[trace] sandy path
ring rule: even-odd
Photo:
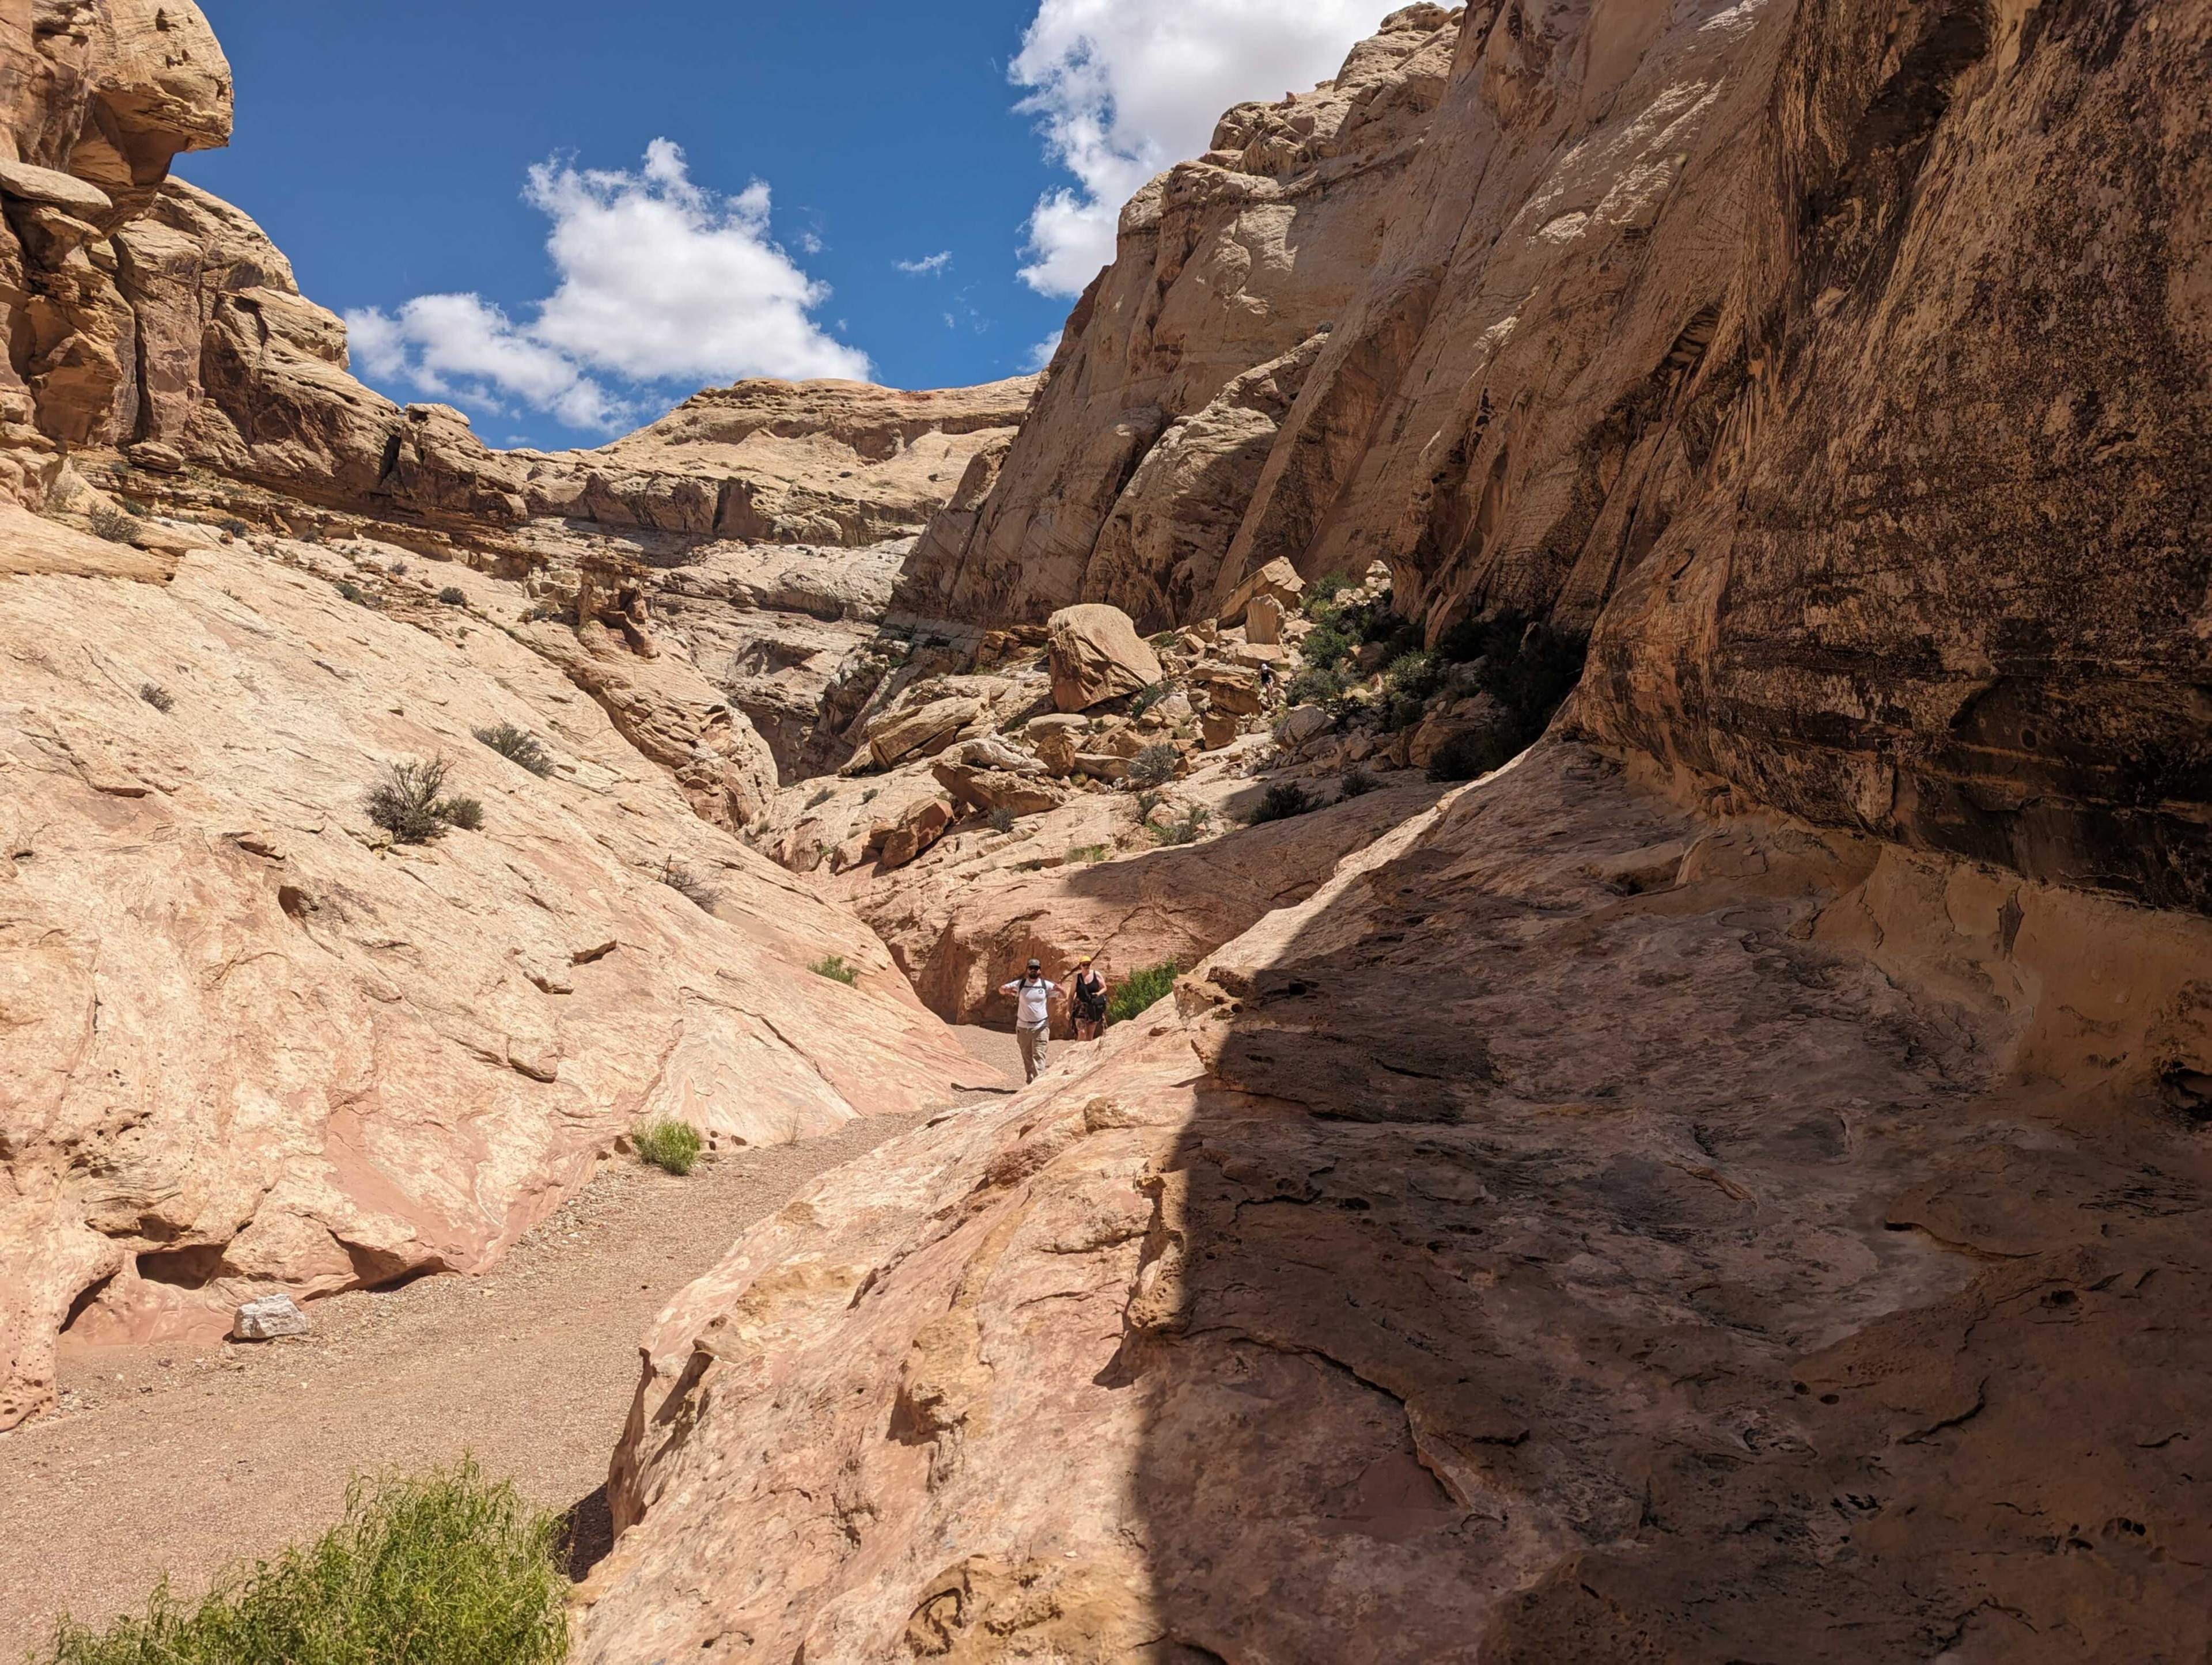
[[[832,1139],[726,1155],[679,1181],[625,1162],[614,1163],[482,1279],[426,1279],[392,1291],[349,1294],[312,1304],[313,1337],[200,1352],[173,1344],[64,1357],[62,1411],[0,1437],[0,1661],[13,1662],[46,1638],[64,1607],[90,1620],[140,1606],[163,1571],[195,1592],[223,1565],[312,1535],[337,1519],[352,1473],[449,1461],[465,1450],[549,1507],[577,1510],[581,1556],[604,1547],[603,1480],[635,1383],[637,1340],[669,1296],[716,1262],[745,1227],[773,1212],[815,1178],[928,1118],[864,1118]],[[1010,1036],[962,1030],[979,1054],[1019,1076]]]

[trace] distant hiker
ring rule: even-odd
[[[1274,682],[1274,673],[1270,665],[1262,662],[1258,671],[1260,690],[1263,699],[1272,696]]]
[[[1059,985],[1043,977],[1040,960],[1031,957],[1022,977],[1002,985],[1000,993],[1016,996],[1018,1001],[1016,1035],[1027,1079],[1033,1082],[1046,1066],[1049,1036],[1049,1001],[1059,991]]]
[[[1108,1011],[1107,987],[1104,977],[1095,970],[1093,958],[1086,956],[1080,962],[1073,986],[1073,1004],[1076,1040],[1081,1042],[1098,1040]]]

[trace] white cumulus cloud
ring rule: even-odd
[[[530,169],[524,197],[551,220],[547,247],[559,282],[527,319],[517,319],[472,293],[418,296],[389,313],[372,307],[345,314],[357,360],[372,377],[404,383],[425,394],[503,411],[510,402],[550,413],[572,427],[606,432],[636,416],[636,391],[653,384],[720,382],[750,376],[866,378],[867,357],[825,332],[810,316],[830,290],[808,276],[769,235],[769,187],[757,181],[731,197],[695,185],[676,143],[655,139],[638,172],[587,170],[551,161]]]
[[[1031,90],[1017,108],[1037,117],[1048,155],[1077,181],[1041,197],[1029,223],[1024,282],[1044,295],[1076,295],[1114,255],[1115,222],[1126,199],[1162,167],[1202,153],[1220,113],[1235,103],[1304,90],[1336,72],[1351,46],[1372,31],[1387,8],[1374,0],[1042,0],[1010,70],[1013,82]]]

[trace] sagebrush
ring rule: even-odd
[[[503,722],[497,725],[473,729],[474,737],[481,743],[532,774],[544,778],[554,773],[554,763],[534,734],[511,723]]]
[[[708,879],[671,859],[666,860],[658,878],[660,883],[676,890],[703,911],[711,913],[721,899],[721,890]]]
[[[342,1522],[308,1545],[229,1573],[198,1603],[181,1600],[164,1580],[143,1614],[96,1629],[63,1619],[42,1665],[547,1665],[567,1657],[568,1634],[563,1601],[568,1583],[555,1559],[563,1536],[559,1517],[526,1503],[508,1483],[492,1484],[470,1458],[453,1468],[413,1477],[389,1476],[349,1487]]]
[[[472,831],[483,826],[483,805],[473,798],[445,794],[448,766],[442,756],[387,764],[385,778],[370,789],[364,801],[368,818],[401,843],[427,843],[443,835],[452,826]]]
[[[860,973],[859,967],[848,963],[842,955],[832,954],[811,964],[809,968],[817,975],[851,986],[856,984]]]
[[[1142,787],[1158,787],[1175,779],[1181,763],[1181,753],[1174,744],[1160,742],[1146,745],[1132,758],[1129,766],[1129,778]]]
[[[1269,786],[1248,818],[1248,824],[1259,824],[1302,815],[1316,807],[1316,801],[1302,785],[1294,781],[1283,781]]]
[[[143,684],[138,692],[142,701],[158,711],[166,714],[173,709],[174,698],[161,684],[149,681]]]

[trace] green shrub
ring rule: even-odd
[[[1179,971],[1176,963],[1170,961],[1138,970],[1115,987],[1109,996],[1107,1019],[1109,1025],[1136,1018],[1170,992]]]
[[[1181,753],[1173,744],[1162,742],[1146,745],[1130,761],[1129,778],[1142,787],[1149,788],[1162,787],[1175,778],[1181,763]]]
[[[143,684],[138,692],[142,701],[158,711],[166,714],[173,709],[174,699],[162,685],[151,680]]]
[[[708,879],[669,858],[665,860],[663,870],[658,877],[659,882],[676,890],[703,911],[711,913],[722,897],[720,890]]]
[[[373,607],[376,605],[374,598],[350,580],[340,580],[334,581],[335,591],[345,600],[366,607]]]
[[[1339,778],[1339,800],[1364,795],[1376,789],[1380,784],[1370,772],[1362,766],[1355,764],[1346,769]]]
[[[466,605],[468,599],[465,592],[458,586],[448,586],[442,588],[438,592],[437,599],[440,603],[449,605],[459,606]]]
[[[387,764],[386,778],[371,788],[364,801],[369,820],[391,834],[397,843],[426,843],[441,836],[452,825],[475,831],[483,824],[481,802],[471,797],[447,797],[443,790],[449,767],[441,757]]]
[[[1164,680],[1145,687],[1132,697],[1127,710],[1127,715],[1133,720],[1140,716],[1170,691],[1169,684]]]
[[[633,1139],[640,1161],[678,1177],[688,1175],[696,1165],[703,1146],[700,1133],[690,1123],[665,1116],[641,1125],[634,1131]]]
[[[1464,619],[1443,634],[1434,651],[1435,658],[1455,664],[1477,660],[1476,684],[1500,710],[1496,741],[1508,758],[1534,742],[1580,678],[1587,651],[1587,640],[1510,611],[1486,619]]]
[[[1205,832],[1211,823],[1211,811],[1205,805],[1193,805],[1188,807],[1182,817],[1152,830],[1153,838],[1163,845],[1185,845],[1197,841]]]
[[[1423,702],[1440,690],[1443,676],[1443,665],[1432,654],[1417,650],[1402,653],[1391,660],[1384,672],[1384,684],[1392,695]]]
[[[1287,702],[1293,706],[1304,702],[1331,707],[1345,698],[1348,691],[1347,681],[1340,671],[1331,669],[1310,668],[1302,671],[1291,680],[1286,691]]]
[[[1095,863],[1105,860],[1109,847],[1103,843],[1091,844],[1070,847],[1066,853],[1066,859],[1067,862],[1074,864]]]
[[[476,728],[471,732],[481,743],[533,775],[544,778],[554,772],[553,762],[534,734],[511,723],[503,722],[491,726]]]
[[[849,986],[856,985],[860,968],[848,963],[842,955],[833,954],[811,964],[809,969],[817,975]]]
[[[230,1573],[197,1606],[180,1601],[164,1581],[143,1618],[122,1618],[100,1632],[63,1619],[42,1665],[552,1665],[568,1656],[567,1581],[555,1561],[562,1531],[558,1517],[526,1504],[509,1484],[490,1485],[470,1458],[456,1468],[410,1478],[387,1475],[371,1487],[357,1479],[349,1490],[343,1522],[307,1547]]]
[[[1322,624],[1310,631],[1299,647],[1306,665],[1314,669],[1330,670],[1342,665],[1353,652],[1355,645],[1351,635],[1332,624]]]
[[[1334,618],[1338,610],[1337,599],[1345,591],[1354,586],[1348,576],[1340,573],[1331,573],[1316,579],[1307,587],[1301,602],[1301,610],[1308,618],[1321,621]]]
[[[1270,786],[1248,819],[1248,824],[1255,825],[1302,815],[1318,806],[1303,785],[1294,781],[1281,781]]]

